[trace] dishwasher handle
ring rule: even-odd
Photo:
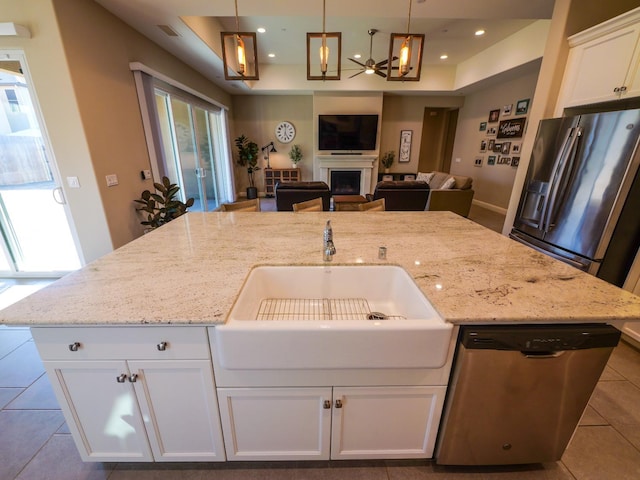
[[[531,359],[542,359],[557,358],[564,354],[567,351],[561,351],[531,352],[523,351],[519,352],[526,358]]]

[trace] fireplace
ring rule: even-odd
[[[365,195],[372,192],[375,186],[374,166],[378,156],[370,155],[343,154],[345,155],[316,155],[314,158],[314,180],[322,181],[328,184],[333,192],[335,193],[333,186],[333,173],[356,172],[360,173],[358,190],[352,193],[356,195]]]
[[[331,175],[330,186],[332,195],[360,195],[361,175],[361,171],[357,170],[331,170],[330,175]]]

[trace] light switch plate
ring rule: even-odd
[[[147,170],[143,170],[142,173],[143,179],[147,180],[152,178],[151,170],[145,169]]]
[[[106,182],[108,187],[114,186],[118,185],[118,179],[116,174],[112,174],[110,175],[106,175]]]
[[[80,188],[79,180],[78,177],[74,176],[69,176],[71,177],[67,177],[67,183],[70,188]]]

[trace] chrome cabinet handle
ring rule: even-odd
[[[138,374],[133,373],[135,374],[131,374],[128,379],[130,381],[128,382],[135,383],[137,381],[138,375]]]
[[[158,351],[164,351],[167,349],[168,343],[164,341],[163,341],[159,343],[158,342],[157,347]]]
[[[127,375],[123,373],[116,377],[117,382],[120,383],[125,383],[127,379]]]
[[[335,408],[342,408],[343,404],[342,405],[342,400],[338,399],[336,399],[335,402]]]
[[[81,344],[79,342],[75,342],[71,344],[70,343],[68,347],[70,351],[75,352],[80,348]]]
[[[323,408],[326,409],[330,409],[331,407],[331,402],[328,400],[324,400],[323,403]]]

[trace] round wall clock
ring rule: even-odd
[[[276,137],[280,142],[284,143],[288,143],[292,141],[295,137],[295,130],[294,125],[287,121],[283,121],[276,126],[275,133]]]

